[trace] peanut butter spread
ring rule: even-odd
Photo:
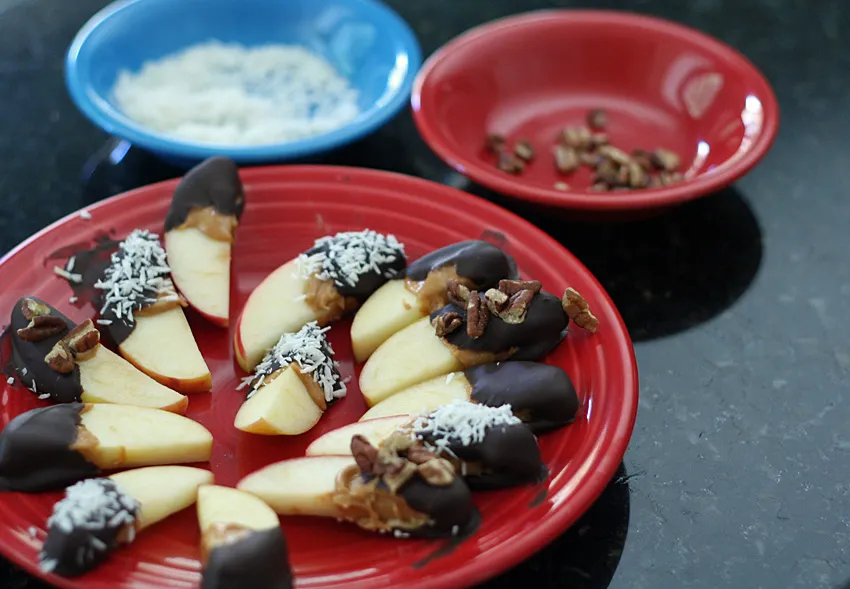
[[[422,314],[430,314],[448,304],[447,285],[450,280],[455,280],[473,289],[473,285],[470,281],[459,276],[454,265],[450,265],[429,272],[424,281],[416,281],[406,277],[405,284],[407,290],[417,295]]]
[[[195,207],[191,209],[185,221],[179,228],[196,228],[212,239],[223,242],[232,243],[234,238],[235,230],[238,224],[238,221],[235,215],[225,215],[216,210],[212,205],[205,207]]]
[[[354,297],[345,297],[340,294],[332,279],[321,280],[314,274],[308,279],[305,291],[306,301],[311,308],[318,313],[318,323],[323,326],[343,316],[346,312],[353,310],[359,305]]]
[[[410,530],[416,529],[430,522],[428,516],[411,509],[404,499],[380,485],[382,478],[377,476],[366,482],[357,465],[352,465],[339,474],[336,483],[336,491],[333,497],[334,503],[341,509],[344,519],[351,521],[361,527],[371,531],[390,531],[395,529]]]

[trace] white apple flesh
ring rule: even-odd
[[[234,424],[237,429],[249,433],[265,435],[298,435],[307,431],[317,424],[324,411],[316,404],[298,373],[290,366],[284,369],[272,380],[264,384],[248,399],[243,403],[236,415]]]
[[[364,436],[373,446],[377,446],[381,441],[410,421],[410,417],[406,415],[396,415],[377,419],[362,420],[328,432],[316,439],[307,448],[305,454],[309,456],[328,455],[346,455],[351,453],[350,448],[352,437],[356,435]]]
[[[342,517],[341,511],[333,501],[337,476],[346,468],[354,464],[354,459],[350,456],[313,456],[288,460],[272,464],[243,478],[237,485],[238,489],[256,496],[261,499],[280,515],[305,515],[331,517]]]
[[[214,482],[213,473],[204,469],[181,466],[156,466],[125,471],[108,477],[119,485],[120,489],[140,503],[140,512],[137,517],[137,525],[139,530],[146,528],[194,504],[198,496],[199,489]]]
[[[416,416],[429,413],[438,407],[450,404],[455,401],[468,401],[471,395],[472,387],[462,372],[454,372],[447,375],[434,378],[401,391],[389,397],[370,408],[361,418],[361,422],[368,420],[372,421],[389,416]]]
[[[405,280],[391,280],[374,292],[363,304],[354,317],[351,328],[351,340],[356,362],[365,362],[380,345],[393,335],[424,316],[418,296],[407,288]]]
[[[198,347],[182,308],[177,306],[147,315],[139,315],[135,317],[135,326],[129,335],[119,346],[119,353],[142,371],[160,383],[180,392],[187,393],[210,391],[212,384],[211,374]]]
[[[372,407],[402,390],[438,376],[461,370],[462,366],[450,349],[436,334],[428,316],[424,317],[409,326],[394,334],[375,350],[362,369],[359,382],[361,391],[368,406]]]
[[[173,281],[181,293],[192,307],[214,324],[224,327],[229,325],[230,281],[231,251],[232,247],[231,242],[213,239],[196,227],[180,227],[165,233],[164,243]]]
[[[211,433],[200,424],[186,417],[165,411],[140,407],[108,404],[86,404],[81,412],[81,425],[96,439],[96,443],[87,445],[81,451],[88,460],[103,469],[112,469],[171,464],[179,464],[209,461],[213,440]]]
[[[161,384],[136,368],[132,364],[102,345],[98,346],[86,355],[85,359],[77,359],[83,392],[81,400],[85,403],[110,403],[160,409],[180,414],[185,413],[188,403],[187,397]]]
[[[199,488],[197,507],[198,517],[202,538],[217,524],[231,524],[241,528],[258,531],[279,527],[279,520],[277,514],[264,502],[259,498],[243,491],[227,487],[212,485],[206,485]]]

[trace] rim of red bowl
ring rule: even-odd
[[[438,156],[457,171],[483,186],[508,196],[556,207],[602,211],[633,210],[663,207],[689,201],[726,187],[749,172],[767,153],[775,140],[779,123],[779,105],[771,85],[754,64],[740,52],[719,40],[693,28],[656,17],[616,10],[566,10],[543,10],[503,18],[472,28],[444,45],[428,58],[415,79],[411,100],[414,121],[423,139]],[[422,90],[428,83],[430,74],[457,50],[481,42],[487,37],[515,27],[533,27],[540,23],[554,20],[593,26],[616,24],[632,26],[678,37],[725,60],[737,62],[757,89],[757,96],[762,105],[764,116],[762,130],[750,148],[737,160],[723,162],[710,172],[672,186],[619,193],[615,196],[590,192],[564,191],[529,185],[458,153],[447,144],[420,102]]]

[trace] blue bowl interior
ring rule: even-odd
[[[207,152],[232,152],[263,158],[269,150],[290,151],[292,155],[303,155],[322,147],[331,147],[364,134],[391,116],[405,103],[421,58],[415,38],[399,17],[375,0],[131,0],[111,5],[89,22],[79,33],[68,54],[66,72],[67,82],[73,98],[84,112],[107,131],[138,143],[154,142],[146,146],[156,151],[166,149],[170,143],[185,156],[198,149],[181,150],[176,145],[203,146]],[[111,91],[120,70],[138,71],[144,63],[209,40],[238,43],[249,47],[273,43],[301,45],[323,56],[358,90],[360,115],[346,127],[318,137],[271,146],[222,148],[170,139],[151,134],[121,113],[112,99]],[[394,111],[378,121],[372,120],[388,107]]]

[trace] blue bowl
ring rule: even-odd
[[[122,0],[108,6],[93,16],[77,34],[66,56],[65,78],[72,100],[85,115],[107,132],[148,150],[172,162],[188,165],[212,156],[223,155],[245,164],[308,158],[354,141],[376,130],[394,116],[408,100],[414,78],[421,63],[421,51],[414,34],[402,18],[377,0]],[[147,129],[129,118],[118,109],[110,93],[120,70],[138,71],[144,62],[164,57],[187,47],[214,39],[251,46],[273,43],[298,44],[326,58],[359,94],[360,115],[341,128],[309,138],[259,146],[222,146],[171,138]]]

